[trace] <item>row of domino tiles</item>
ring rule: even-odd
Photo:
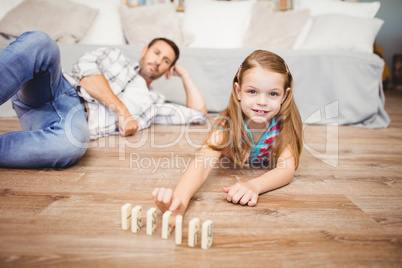
[[[133,207],[131,203],[126,203],[121,207],[122,223],[122,230],[128,230],[131,226],[131,231],[134,233],[138,233],[142,227],[142,206],[137,206]],[[189,223],[188,240],[188,244],[190,247],[194,247],[198,244],[200,227],[200,218],[193,218]],[[206,220],[202,225],[201,234],[202,232],[201,241],[201,248],[206,249],[210,248],[213,240],[212,227],[212,220]],[[146,231],[147,235],[153,235],[156,230],[156,207],[151,207],[146,214]],[[171,223],[172,211],[167,211],[163,214],[162,221],[162,239],[169,239],[172,230]],[[177,215],[175,222],[175,241],[177,245],[182,245],[182,215]]]

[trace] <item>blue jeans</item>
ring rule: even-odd
[[[11,44],[0,52],[0,105],[12,97],[13,107],[17,114],[23,130],[0,135],[0,167],[26,168],[65,167],[76,163],[86,152],[89,142],[89,132],[86,117],[85,107],[72,85],[63,77],[58,45],[47,34],[38,31],[24,33]]]

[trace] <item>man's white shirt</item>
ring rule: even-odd
[[[139,125],[139,130],[149,127],[152,123],[161,124],[201,124],[206,121],[206,116],[201,112],[181,105],[165,102],[165,97],[151,88],[148,88],[145,80],[139,74],[139,65],[130,63],[124,56],[119,49],[103,47],[93,51],[88,52],[77,61],[73,67],[71,76],[65,73],[64,76],[76,89],[78,94],[87,104],[89,110],[88,123],[90,134],[90,138],[94,139],[108,135],[119,134],[117,116],[113,111],[113,107],[108,108],[88,94],[85,88],[81,87],[78,83],[83,77],[102,74],[107,80],[114,94],[122,101]]]

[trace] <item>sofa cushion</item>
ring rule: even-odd
[[[23,2],[8,12],[0,21],[0,33],[17,37],[26,31],[35,30],[40,30],[49,34],[52,38],[58,42],[74,43],[81,39],[95,18],[98,12],[97,10],[84,5],[77,4],[67,0],[31,0]]]
[[[170,4],[159,4],[151,6],[141,6],[133,8],[130,8],[126,6],[121,6],[119,10],[124,34],[129,44],[146,46],[153,38],[162,37],[167,38],[175,42],[180,47],[188,45],[192,40],[192,36],[182,31],[181,24],[174,5],[169,3]]]
[[[253,8],[249,27],[245,35],[244,41],[243,43],[245,47],[250,47],[270,49],[291,49],[303,27],[310,15],[309,10],[297,10],[272,12],[269,7],[260,2],[256,2]]]

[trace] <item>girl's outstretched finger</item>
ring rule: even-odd
[[[159,192],[159,188],[155,188],[152,193],[152,196],[155,202],[157,200],[158,192]]]
[[[163,197],[163,202],[166,206],[170,206],[172,199],[172,190],[169,188],[165,190],[165,193]]]
[[[157,200],[158,202],[162,202],[163,200],[163,199],[165,192],[165,188],[160,188],[158,193]]]
[[[174,212],[179,209],[179,208],[181,204],[181,202],[179,198],[174,198],[169,208],[170,211]]]

